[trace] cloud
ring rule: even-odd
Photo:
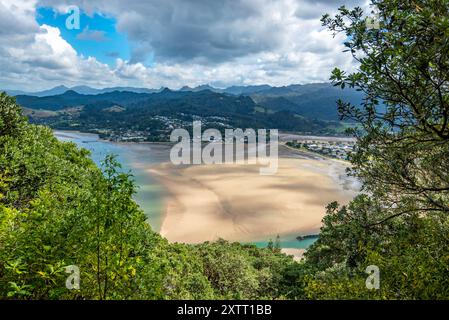
[[[93,57],[83,57],[77,54],[76,50],[63,38],[58,28],[46,25],[39,26],[35,20],[35,13],[36,1],[17,1],[0,0],[0,19],[1,23],[0,52],[0,88],[22,88],[28,90],[45,88],[57,84],[67,84],[74,85],[80,82],[92,84],[108,84],[113,73],[108,66],[99,62]]]
[[[221,62],[255,53],[273,50],[281,44],[285,30],[281,16],[271,16],[264,11],[271,9],[261,3],[242,2],[233,0],[223,1],[172,1],[167,2],[162,9],[155,10],[153,6],[146,6],[138,11],[131,6],[130,11],[118,16],[118,26],[119,30],[126,32],[131,39],[137,43],[137,50],[141,47],[147,48],[153,51],[155,58],[161,61],[177,61],[181,62],[194,60],[204,63],[210,63]]]
[[[107,40],[106,36],[104,31],[96,30],[90,30],[88,26],[87,27],[83,29],[84,30],[75,37],[79,40],[87,41],[91,41],[102,42]]]
[[[18,3],[11,0],[0,0],[0,68],[3,72],[0,76],[0,86],[47,86],[51,84],[83,84],[96,86],[133,85],[152,87],[166,86],[176,88],[185,85],[193,86],[208,83],[218,86],[267,83],[274,85],[326,81],[333,67],[338,66],[347,69],[353,68],[354,64],[350,56],[342,53],[344,36],[334,37],[320,25],[319,17],[326,12],[335,12],[341,1],[289,0],[226,0],[222,1],[194,0],[139,1],[99,0],[95,1],[79,0],[25,0]],[[89,14],[96,12],[113,17],[117,22],[117,29],[129,39],[132,50],[131,60],[125,61],[112,51],[108,56],[117,57],[115,64],[110,66],[100,63],[93,57],[82,57],[62,38],[58,29],[48,26],[39,26],[35,21],[36,7],[41,6],[53,7],[65,14],[69,5],[76,5]],[[86,40],[104,41],[105,34],[97,30],[84,29],[79,38]],[[345,1],[350,7],[363,1]],[[145,64],[150,56],[153,62],[149,65]]]
[[[319,18],[324,13],[336,10],[341,4],[352,6],[366,2],[363,0],[277,0],[224,0],[220,1],[196,0],[185,0],[145,1],[131,0],[127,1],[107,0],[88,1],[82,0],[75,1],[41,0],[43,4],[64,8],[70,3],[74,2],[85,10],[92,12],[97,11],[106,12],[116,17],[118,29],[126,34],[133,43],[132,62],[143,62],[152,54],[158,61],[181,62],[194,60],[203,63],[217,63],[257,53],[278,51],[288,47],[289,43],[301,41],[296,26],[309,19],[315,19],[315,28],[320,28]],[[307,41],[307,35],[303,31],[301,36]]]

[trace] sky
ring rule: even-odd
[[[339,5],[367,7],[364,0],[157,0],[19,0],[0,0],[0,88],[33,91],[43,90],[59,85],[73,86],[84,85],[99,88],[117,86],[130,86],[152,88],[168,87],[176,89],[186,85],[193,87],[204,84],[222,88],[233,85],[247,85],[268,84],[277,86],[328,81],[331,70],[336,66],[348,71],[355,69],[355,63],[349,53],[343,53],[344,34],[333,37],[332,33],[321,26],[320,17],[325,13],[335,13]],[[79,21],[74,17],[79,11]]]

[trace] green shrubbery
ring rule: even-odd
[[[300,266],[291,259],[273,250],[263,249],[222,241],[194,246],[178,244],[170,244],[151,229],[142,212],[132,199],[135,187],[130,176],[120,172],[118,163],[110,155],[105,159],[101,171],[88,157],[88,152],[77,148],[73,143],[58,142],[49,128],[28,124],[12,98],[1,93],[0,181],[0,298],[47,299],[193,299],[238,298],[250,299],[288,297],[290,293],[286,270]],[[64,268],[69,265],[76,265],[80,268],[81,290],[68,290],[65,286],[67,275]]]

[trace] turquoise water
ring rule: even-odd
[[[55,131],[54,134],[59,140],[73,142],[80,147],[87,149],[91,152],[91,158],[98,166],[107,154],[115,154],[122,166],[122,170],[126,172],[130,171],[138,188],[135,198],[136,201],[145,213],[153,230],[159,232],[162,223],[163,215],[163,207],[162,198],[164,190],[160,184],[147,172],[148,164],[156,164],[168,161],[169,146],[161,144],[115,143],[99,139],[98,135],[78,132],[74,131]],[[299,248],[306,249],[318,238],[312,238],[299,241],[295,238],[299,234],[290,234],[286,235],[280,235],[281,248]],[[270,239],[275,241],[276,235],[252,243],[259,247],[266,247]]]
[[[292,234],[290,235],[280,235],[280,244],[282,248],[295,248],[306,249],[311,245],[317,240],[318,240],[318,237],[309,238],[302,240],[297,240],[296,238],[297,234]],[[253,243],[258,247],[267,247],[268,243],[270,239],[274,242],[275,242],[276,238],[276,236],[275,236],[263,241],[251,242]]]
[[[130,171],[138,188],[137,193],[134,198],[145,213],[153,230],[160,231],[161,221],[163,216],[161,194],[163,191],[162,187],[145,171],[144,164],[155,164],[160,162],[161,155],[160,146],[153,146],[146,144],[140,146],[132,144],[127,145],[100,140],[98,136],[99,135],[68,131],[55,131],[54,134],[59,140],[73,142],[80,147],[87,149],[91,152],[91,158],[98,166],[107,154],[115,154],[122,167],[122,169],[125,173]],[[153,147],[155,152],[152,152]]]

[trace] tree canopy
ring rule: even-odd
[[[76,144],[58,141],[48,127],[28,124],[13,98],[1,92],[0,102],[0,298],[23,299],[198,299],[229,298],[233,299],[282,298],[293,297],[295,283],[286,280],[300,265],[278,251],[223,241],[198,245],[170,244],[158,234],[152,230],[144,214],[132,198],[136,188],[131,175],[123,172],[113,156],[107,156],[99,169],[91,159],[88,151],[76,148]],[[80,272],[80,288],[69,290],[66,286],[67,266],[76,266]]]
[[[359,64],[357,70],[349,74],[339,69],[334,70],[331,78],[337,86],[355,88],[365,94],[364,103],[358,106],[339,100],[338,105],[341,116],[356,122],[358,126],[349,130],[358,137],[356,152],[351,156],[352,167],[350,172],[362,182],[364,194],[357,197],[347,206],[330,205],[318,240],[307,253],[308,263],[321,270],[310,283],[310,295],[314,297],[406,298],[449,298],[448,286],[449,182],[449,129],[448,125],[449,107],[449,2],[445,0],[427,1],[374,0],[377,21],[374,25],[367,24],[365,13],[360,8],[348,9],[342,6],[335,17],[323,15],[322,22],[332,33],[345,33],[347,50]],[[368,293],[365,287],[365,268],[369,265],[378,265],[381,275],[380,291]]]

